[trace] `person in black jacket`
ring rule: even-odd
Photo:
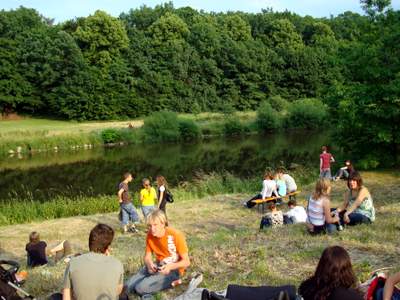
[[[305,300],[363,300],[362,296],[356,288],[358,282],[353,270],[349,255],[345,249],[339,246],[333,246],[325,249],[322,254],[314,275],[300,284],[299,293]]]

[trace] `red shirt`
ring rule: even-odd
[[[322,159],[322,167],[320,168],[325,169],[330,169],[330,164],[332,156],[330,153],[323,153],[321,154],[320,155],[320,159]]]

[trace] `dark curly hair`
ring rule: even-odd
[[[345,249],[339,246],[333,246],[325,249],[322,254],[314,275],[310,278],[301,284],[299,290],[304,299],[323,300],[328,299],[332,292],[339,287],[347,289],[356,287],[357,283],[357,279],[354,273],[349,255]]]

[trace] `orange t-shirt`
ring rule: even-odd
[[[146,245],[146,253],[154,253],[158,262],[160,263],[162,262],[167,264],[177,262],[181,259],[183,254],[188,253],[188,248],[185,239],[184,235],[180,232],[172,228],[166,227],[166,232],[164,236],[160,238],[154,237],[150,232],[147,234]],[[184,275],[184,268],[180,268],[179,271],[180,275]]]

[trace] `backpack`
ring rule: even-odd
[[[165,192],[166,200],[167,202],[171,203],[175,202],[174,201],[173,195],[167,188]]]

